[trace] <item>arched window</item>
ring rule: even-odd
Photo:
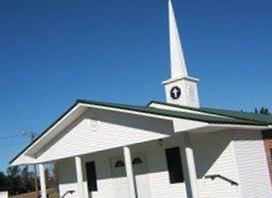
[[[114,167],[117,168],[124,167],[125,165],[123,161],[121,160],[119,160],[115,163]]]
[[[134,158],[132,163],[134,164],[132,165],[136,165],[144,163],[143,162],[141,158],[137,157],[135,158]]]

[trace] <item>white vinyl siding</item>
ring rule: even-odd
[[[72,198],[77,198],[78,196],[77,186],[76,175],[75,163],[73,158],[68,158],[70,159],[61,160],[56,163],[57,170],[59,183],[60,184],[59,187],[60,197],[64,195],[67,191],[74,191],[74,193],[72,194],[67,195],[67,197]]]
[[[206,198],[231,198],[239,197],[239,187],[233,186],[228,182],[219,178],[212,180],[204,177],[211,175],[221,175],[227,178],[237,182],[238,180],[236,172],[235,163],[232,150],[231,137],[231,132],[226,131],[219,133],[213,133],[201,135],[197,135],[193,136],[193,142],[199,182],[200,193],[201,197]]]
[[[74,123],[68,128],[57,138],[41,151],[37,160],[40,161],[49,161],[64,158],[101,151],[147,141],[168,137],[173,131],[173,127],[172,122],[168,121],[144,117],[111,112],[100,111],[94,112],[88,112],[84,114]]]
[[[171,138],[164,141],[163,140],[163,145],[159,146],[157,142],[154,142],[148,146],[148,151],[149,169],[150,173],[149,174],[151,186],[152,198],[172,198],[187,197],[186,189],[184,181],[183,183],[170,184],[169,175],[167,168],[166,158],[165,154],[165,150],[166,148],[170,148],[178,146],[181,148],[182,143],[182,139],[178,138]],[[182,162],[185,162],[184,156],[181,153]]]
[[[240,180],[240,185],[242,197],[249,198],[272,198],[272,192],[267,163],[265,151],[263,142],[261,132],[237,132],[233,133],[234,143],[234,149],[236,157],[238,169]]]

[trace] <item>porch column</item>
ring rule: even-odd
[[[81,157],[76,156],[75,159],[76,172],[77,180],[78,190],[78,194],[79,198],[83,198],[85,197],[84,194],[83,180],[82,165],[82,161]]]
[[[39,169],[40,179],[41,195],[41,198],[46,198],[47,196],[46,190],[46,186],[45,171],[44,164],[40,164],[38,165]]]
[[[194,156],[191,139],[190,135],[188,133],[184,133],[183,137],[184,141],[184,150],[186,159],[187,171],[187,180],[189,181],[186,181],[188,184],[190,196],[193,198],[199,198],[198,186],[197,181],[197,176],[195,163]]]
[[[125,147],[123,148],[125,163],[126,173],[128,182],[130,197],[131,198],[136,198],[136,189],[134,177],[133,170],[132,162],[131,157],[131,152],[129,147]]]

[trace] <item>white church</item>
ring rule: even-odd
[[[272,168],[272,162],[271,157],[272,141],[272,116],[234,111],[200,107],[197,85],[198,79],[189,76],[187,70],[176,21],[171,0],[169,0],[169,23],[171,66],[171,78],[163,82],[165,88],[166,102],[160,102],[152,101],[148,104],[141,106],[79,100],[50,126],[31,144],[24,149],[10,162],[11,166],[30,164],[38,164],[42,198],[47,198],[44,168],[45,163],[52,163],[56,164],[59,181],[60,198],[243,198],[272,198],[271,182]]]

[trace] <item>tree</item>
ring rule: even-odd
[[[53,163],[55,164],[51,164],[50,173],[51,171],[48,183],[48,186],[53,189],[54,192],[58,192],[58,184],[57,169],[57,163]]]
[[[8,187],[6,175],[2,172],[0,172],[0,191],[4,191],[8,190]]]
[[[255,113],[258,114],[270,115],[271,114],[268,108],[262,107],[261,107],[259,111],[256,107],[255,109]]]
[[[260,111],[261,115],[262,114],[268,115],[269,114],[269,110],[266,108],[262,107]]]
[[[13,176],[14,177],[19,175],[20,171],[20,170],[19,166],[14,166],[12,167],[8,167],[7,171],[6,171],[8,176]]]
[[[7,170],[7,176],[6,181],[9,188],[9,193],[12,194],[19,194],[21,192],[20,181],[20,168],[17,166],[13,167],[9,167]]]
[[[33,183],[34,181],[31,174],[30,173],[28,169],[28,166],[25,166],[22,170],[20,176],[20,183],[21,191],[26,192],[32,191],[34,190],[33,187]]]
[[[10,196],[11,195],[16,195],[29,192],[31,191],[35,191],[35,177],[34,168],[33,170],[27,166],[16,166],[14,167],[9,167],[6,172],[6,174],[2,172],[0,172],[0,190],[9,191]],[[53,164],[47,164],[48,168],[45,169],[45,172],[46,180],[48,188],[50,188],[52,192],[57,193],[58,193],[58,181],[56,175],[56,170]]]

